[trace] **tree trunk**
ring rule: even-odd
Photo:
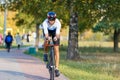
[[[120,29],[116,30],[115,28],[114,35],[114,52],[118,52],[119,46],[118,48],[119,39]]]
[[[36,24],[36,41],[35,44],[36,42],[35,48],[36,46],[36,51],[38,51],[39,43],[39,24]]]
[[[75,13],[71,14],[70,21],[69,34],[68,48],[67,53],[67,59],[78,60],[80,58],[78,48],[78,17],[77,13],[73,12]]]

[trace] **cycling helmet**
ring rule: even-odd
[[[56,18],[56,13],[54,12],[48,12],[47,15],[48,20],[55,20]]]

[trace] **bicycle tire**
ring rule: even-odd
[[[50,76],[50,80],[54,80],[55,71],[55,67],[54,54],[53,47],[51,47],[50,56],[50,70],[49,68]]]

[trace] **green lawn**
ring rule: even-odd
[[[62,73],[66,76],[71,80],[120,80],[120,54],[118,53],[114,53],[112,48],[110,45],[110,47],[104,46],[94,46],[96,45],[89,47],[91,46],[87,47],[89,46],[83,46],[83,45],[79,47],[79,51],[80,53],[81,59],[77,61],[67,60],[66,61],[67,47],[64,45],[60,47],[60,64],[59,68],[61,72]],[[36,54],[38,55],[32,55],[38,57],[39,57],[41,60],[43,55],[43,53],[42,55],[43,51],[41,48],[38,53]],[[111,44],[109,43],[108,43],[108,46]],[[94,42],[93,44],[95,44]]]
[[[118,80],[120,79],[119,74],[120,76],[120,54],[118,53],[113,53],[112,48],[108,48],[104,47],[106,48],[92,47],[80,47],[79,51],[80,53],[81,59],[78,61],[74,61],[66,60],[65,58],[66,54],[66,50],[64,49],[67,47],[63,47],[62,49],[61,47],[61,54],[60,69],[62,72],[64,74],[69,77],[70,80]]]

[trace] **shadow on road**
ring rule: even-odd
[[[4,70],[0,70],[0,74],[3,73],[8,75],[15,76],[18,78],[22,76],[25,78],[28,78],[27,79],[28,80],[30,79],[31,80],[49,80],[49,79],[42,77],[34,75],[32,75],[20,72],[12,71]],[[5,77],[7,77],[6,75]],[[0,75],[0,77],[1,77],[1,76]],[[2,75],[2,77],[3,77],[3,76]],[[8,79],[9,79],[9,78],[8,77]],[[26,80],[26,79],[25,79],[25,80]]]

